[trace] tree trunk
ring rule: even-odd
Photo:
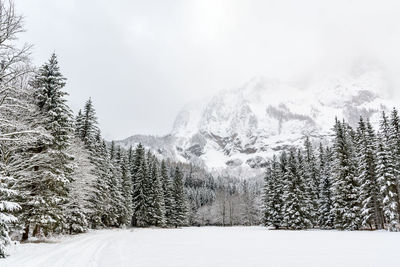
[[[27,224],[24,230],[24,233],[23,233],[21,241],[26,241],[29,237],[29,224]]]
[[[32,236],[36,236],[34,237],[38,236],[38,235],[40,232],[40,226],[37,224],[36,224],[32,234]]]

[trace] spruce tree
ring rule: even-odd
[[[332,154],[329,148],[324,149],[321,143],[320,145],[319,152],[319,166],[320,188],[319,215],[319,224],[320,228],[325,229],[330,229],[333,227],[334,219],[332,208],[332,189],[331,172],[331,168]]]
[[[170,226],[174,225],[174,211],[175,201],[173,195],[173,189],[171,181],[165,161],[163,160],[161,163],[161,175],[162,183],[163,195],[165,207],[165,215],[166,225]]]
[[[148,197],[148,181],[149,177],[147,161],[144,155],[144,150],[140,145],[136,148],[135,155],[135,176],[133,182],[133,191],[132,195],[133,205],[133,226],[147,226],[149,218],[148,217],[149,208],[148,204],[149,202]]]
[[[265,226],[272,226],[273,216],[273,200],[274,196],[276,193],[273,187],[273,178],[272,165],[277,163],[276,162],[276,157],[274,154],[272,162],[268,163],[268,164],[266,168],[266,172],[264,177],[263,198],[263,222]]]
[[[386,228],[391,231],[399,231],[399,201],[398,186],[396,176],[395,158],[392,143],[391,129],[390,128],[388,119],[384,111],[380,124],[377,160],[377,178],[380,188],[379,192],[382,203],[382,207]]]
[[[306,202],[304,198],[304,190],[305,190],[302,179],[305,179],[300,176],[299,169],[298,167],[303,163],[301,157],[296,157],[296,151],[292,148],[289,153],[288,163],[287,167],[287,171],[285,175],[285,186],[283,199],[284,203],[284,213],[283,218],[284,224],[287,229],[297,230],[298,229],[305,229],[310,226],[310,222],[307,217],[306,208]]]
[[[383,142],[378,143],[378,153],[377,155],[378,159],[377,170],[378,182],[380,186],[380,195],[382,199],[382,206],[384,218],[386,225],[387,229],[391,231],[399,231],[399,197],[397,193],[397,185],[394,173],[394,166],[391,159],[390,155],[389,150]]]
[[[175,204],[173,213],[174,217],[174,223],[175,227],[187,225],[187,203],[184,188],[183,180],[183,176],[179,166],[176,166],[175,171],[173,185],[173,190],[174,204]]]
[[[0,258],[6,258],[6,246],[10,244],[11,240],[9,234],[10,228],[10,224],[16,222],[17,218],[12,214],[21,209],[20,205],[12,201],[6,201],[17,194],[16,190],[11,189],[10,185],[14,182],[13,178],[5,176],[3,172],[0,172]]]
[[[122,224],[127,226],[131,224],[132,214],[133,214],[132,191],[132,181],[130,171],[129,158],[119,149],[117,153],[117,158],[119,161],[119,165],[121,174],[122,186],[122,195],[124,199],[125,214],[122,214]]]
[[[107,149],[107,146],[104,141],[103,144],[108,153],[109,166],[108,185],[110,196],[111,209],[109,213],[111,227],[112,226],[118,227],[124,224],[125,218],[127,212],[125,204],[125,200],[123,196],[122,178],[122,174],[117,159],[117,149],[114,142],[112,142],[110,147],[111,148]]]
[[[333,144],[333,160],[332,171],[333,179],[332,192],[333,208],[332,210],[335,217],[334,224],[334,228],[345,230],[354,230],[358,228],[359,222],[359,212],[358,193],[357,188],[358,186],[356,178],[353,145],[352,134],[347,124],[336,120],[335,127],[334,126],[335,138]]]
[[[78,129],[79,135],[81,139],[85,144],[88,148],[93,143],[96,137],[96,135],[98,131],[98,124],[96,114],[91,98],[89,98],[85,104],[83,112],[80,117],[78,113],[78,115],[77,120],[76,118]],[[78,121],[79,118],[79,123]]]
[[[318,173],[315,155],[314,154],[314,150],[312,146],[311,141],[307,135],[304,145],[305,156],[304,161],[304,166],[299,166],[305,170],[303,170],[305,182],[305,189],[307,193],[306,201],[306,207],[309,219],[315,227],[318,223],[318,212],[319,190],[320,182],[318,179]]]
[[[389,131],[388,133],[389,137],[388,144],[392,152],[393,157],[393,161],[396,179],[397,182],[398,194],[400,194],[400,121],[397,109],[393,107],[393,109],[390,116],[389,127]]]
[[[380,216],[380,209],[378,201],[378,189],[376,172],[375,143],[375,135],[369,122],[366,124],[361,117],[357,128],[356,149],[356,153],[358,161],[357,167],[359,187],[359,202],[361,206],[360,215],[362,227],[368,227],[378,229],[381,227]]]
[[[272,226],[278,229],[281,225],[281,221],[283,204],[282,198],[283,184],[283,178],[279,169],[279,162],[278,164],[275,154],[272,160],[267,168],[265,178],[264,193],[264,207],[263,205],[264,213],[264,224],[267,226]]]
[[[110,208],[110,194],[109,190],[108,177],[109,173],[108,156],[103,143],[100,132],[99,130],[96,135],[94,143],[91,145],[90,154],[90,160],[94,167],[91,173],[96,177],[92,185],[90,195],[89,205],[90,215],[89,213],[91,228],[97,228],[105,226],[108,221],[108,216]]]
[[[166,221],[165,216],[165,204],[163,191],[161,174],[160,174],[158,166],[158,162],[155,158],[152,163],[151,180],[151,195],[152,217],[153,225],[158,226],[165,226]]]
[[[64,222],[63,206],[66,202],[68,193],[67,186],[71,179],[71,175],[73,171],[72,157],[66,152],[70,144],[73,132],[73,124],[72,113],[66,103],[65,97],[67,93],[63,91],[65,84],[65,79],[60,72],[56,56],[53,54],[48,62],[43,65],[37,72],[31,83],[34,90],[34,95],[37,107],[37,113],[33,114],[39,125],[46,129],[49,135],[35,143],[31,149],[25,151],[20,160],[24,161],[23,171],[16,173],[18,179],[16,187],[22,192],[30,192],[22,194],[20,199],[22,208],[20,216],[26,226],[24,238],[28,237],[30,225],[34,226],[33,235],[46,234],[56,230],[61,232]]]

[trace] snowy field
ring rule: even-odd
[[[201,267],[220,266],[238,267],[261,266],[368,266],[400,266],[399,248],[400,240],[400,233],[392,233],[380,231],[372,232],[306,231],[272,231],[262,227],[205,227],[199,228],[192,227],[179,229],[139,229],[117,230],[103,230],[70,237],[56,243],[24,244],[13,248],[11,257],[0,261],[1,267],[100,267],[116,267],[121,266],[144,267],[148,266],[157,267],[169,266],[174,267],[186,267],[197,266]]]

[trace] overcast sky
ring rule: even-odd
[[[76,112],[91,95],[94,102],[103,133],[107,139],[120,139],[135,134],[146,134],[163,135],[170,131],[176,114],[186,103],[212,94],[218,90],[239,86],[251,78],[260,75],[284,80],[295,81],[323,67],[332,66],[344,66],[355,59],[366,58],[383,66],[394,79],[400,71],[400,1],[367,0],[301,1],[204,0],[192,1],[145,0],[139,1],[121,0],[15,0],[17,10],[24,15],[26,32],[20,38],[34,45],[33,53],[34,63],[40,66],[54,51],[58,54],[62,71],[68,79],[67,90],[70,94],[71,107]]]

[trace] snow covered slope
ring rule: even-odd
[[[239,88],[222,91],[215,95],[209,102],[192,105],[187,105],[177,116],[171,133],[165,137],[134,136],[118,142],[125,147],[133,146],[140,142],[160,156],[170,157],[176,160],[196,163],[218,172],[246,178],[262,173],[267,158],[288,146],[302,144],[305,135],[319,138],[329,135],[336,116],[355,126],[361,115],[370,118],[373,123],[377,123],[381,110],[392,105],[378,94],[388,87],[381,71],[377,70],[370,70],[337,77],[325,77],[312,80],[306,86],[296,87],[274,80],[261,77],[254,78]]]
[[[123,267],[131,266],[140,267],[202,267],[206,266],[211,267],[227,266],[232,267],[255,266],[278,266],[282,267],[291,266],[353,266],[400,266],[400,258],[398,254],[399,234],[382,231],[303,231],[290,231],[268,230],[264,227],[189,227],[180,229],[139,229],[117,230],[102,230],[76,236],[58,243],[36,244],[22,244],[13,251],[10,257],[0,260],[0,266],[5,267]]]

